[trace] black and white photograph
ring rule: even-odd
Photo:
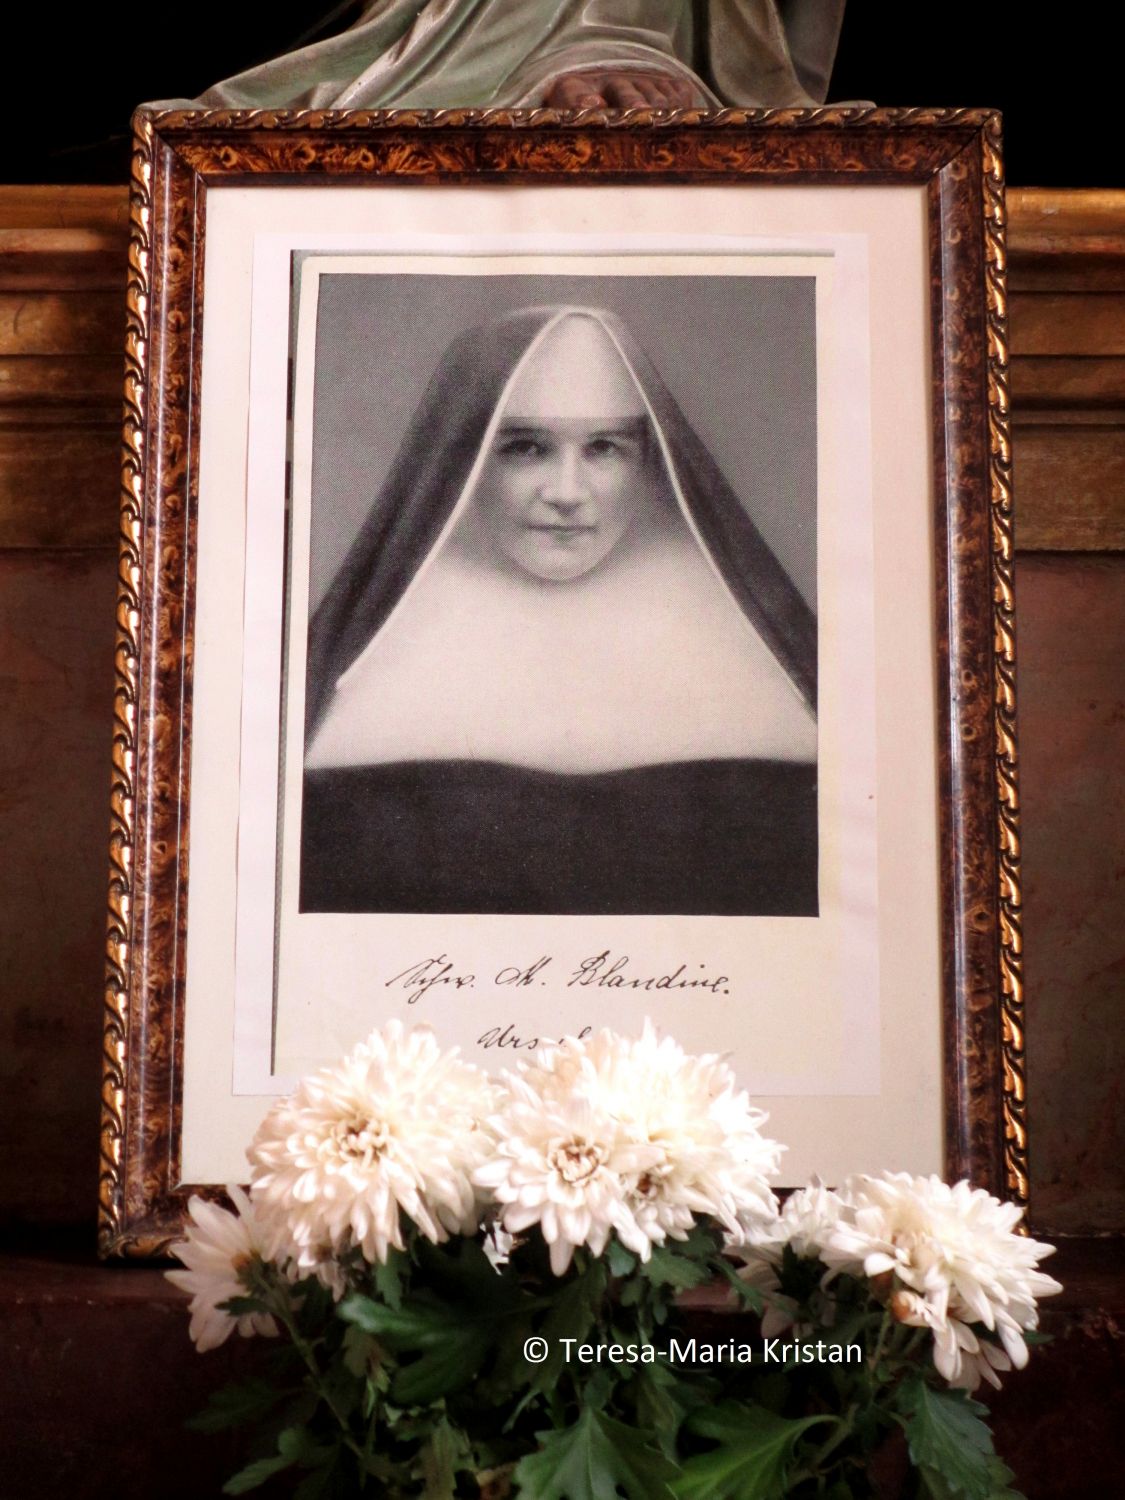
[[[240,762],[231,766],[214,737],[195,752],[238,832],[233,888],[234,1093],[239,1102],[271,1094],[380,1018],[437,1026],[487,1069],[605,1020],[659,1017],[707,1048],[737,1048],[756,1090],[782,1100],[849,1096],[866,1122],[880,1083],[877,807],[874,757],[876,654],[867,322],[872,306],[867,234],[794,218],[764,194],[734,234],[720,220],[679,238],[663,228],[673,198],[648,199],[660,223],[630,240],[559,221],[550,234],[520,235],[502,202],[473,189],[481,220],[458,237],[435,233],[427,195],[403,197],[393,230],[358,232],[338,219],[275,231],[236,200],[209,228],[213,243],[253,247],[241,263],[213,254],[212,324],[218,338],[225,297],[250,291],[246,386],[212,359],[207,483],[226,487],[233,443],[246,442],[246,562],[218,523],[200,533],[207,577],[196,693],[240,718]],[[903,326],[900,295],[881,295],[875,315],[888,336]],[[238,677],[227,669],[222,641],[236,622],[244,644]],[[196,823],[196,850],[218,851],[223,834]],[[915,482],[905,451],[883,492]],[[807,1026],[793,1030],[791,997],[800,983]],[[905,199],[894,208],[905,234],[917,232]]]
[[[299,911],[816,917],[818,910],[817,687],[817,280],[811,275],[366,274],[341,259],[319,276],[315,326]]]

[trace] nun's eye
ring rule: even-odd
[[[588,441],[585,446],[585,456],[595,459],[602,459],[622,456],[624,449],[621,440],[609,437],[597,437]]]
[[[541,440],[530,436],[521,436],[502,437],[497,443],[495,451],[500,457],[518,461],[528,461],[545,457],[548,451],[547,445]]]

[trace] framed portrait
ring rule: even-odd
[[[804,111],[143,112],[138,116],[134,163],[102,1152],[101,1243],[106,1254],[156,1254],[178,1235],[189,1195],[244,1176],[244,1149],[271,1099],[393,1017],[425,1023],[483,1067],[509,1065],[548,1039],[651,1020],[690,1050],[724,1053],[787,1147],[786,1180],[889,1168],[964,1176],[1017,1199],[1026,1196],[1002,191],[997,118],[987,112]]]

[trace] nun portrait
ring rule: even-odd
[[[372,509],[309,627],[300,883],[300,910],[322,912],[811,915],[817,914],[816,627],[813,615],[644,353],[618,318],[591,307],[528,307],[456,337],[437,369]]]

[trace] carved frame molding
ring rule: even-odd
[[[635,111],[140,111],[136,118],[132,174],[117,629],[98,1239],[103,1255],[163,1255],[180,1232],[190,1189],[178,1185],[183,1007],[202,282],[207,191],[214,185],[374,179],[419,182],[761,182],[925,185],[929,212],[934,434],[946,1172],[1026,1204],[1028,1192],[1016,735],[1011,463],[1004,200],[998,116],[987,110],[825,108],[808,110]]]

